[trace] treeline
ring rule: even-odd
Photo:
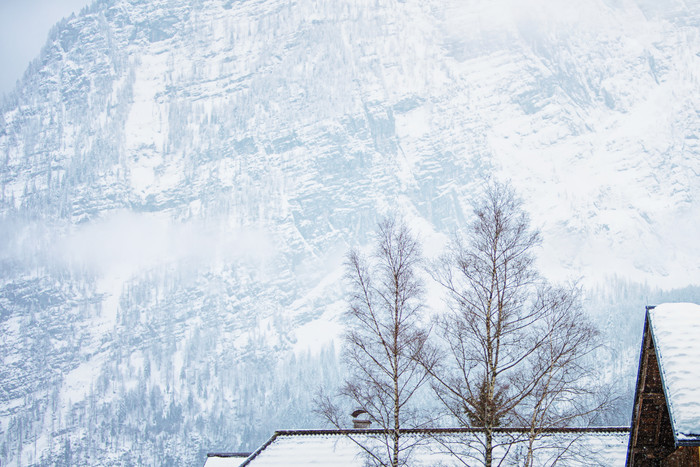
[[[88,301],[91,286],[77,287],[68,275],[59,280],[46,278],[8,284],[0,293],[0,302],[8,312],[2,316],[2,327],[17,325],[22,338],[8,333],[0,343],[3,351],[2,414],[0,421],[0,457],[4,465],[202,465],[207,451],[236,451],[256,449],[278,427],[305,428],[320,426],[307,388],[340,382],[338,358],[332,344],[318,351],[290,351],[288,321],[282,315],[270,318],[270,325],[260,323],[261,318],[238,302],[208,297],[200,292],[205,283],[192,283],[191,275],[153,270],[129,280],[122,292],[114,324],[99,332],[90,327],[104,319],[100,295]]]

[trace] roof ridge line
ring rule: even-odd
[[[377,434],[382,434],[388,431],[384,429],[284,429],[275,431],[275,435],[286,436],[325,435]],[[630,427],[624,426],[608,427],[556,427],[540,429],[540,434],[567,433],[629,433]],[[477,433],[483,431],[483,428],[467,427],[453,427],[451,428],[426,428],[400,429],[401,432],[407,434],[434,434],[467,433]],[[521,433],[531,431],[526,427],[500,427],[493,430],[497,433]]]

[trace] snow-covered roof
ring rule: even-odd
[[[234,453],[212,453],[208,455],[207,459],[205,462],[205,467],[227,467],[234,466],[238,467],[243,463],[250,454]]]
[[[657,306],[649,311],[649,321],[660,370],[675,439],[678,445],[700,445],[700,305],[685,303],[668,303]]]
[[[364,465],[365,457],[363,450],[345,434],[335,431],[305,430],[301,431],[279,431],[264,445],[242,464],[240,459],[208,458],[205,467],[238,467],[242,465],[254,467],[278,466],[283,465],[290,467],[317,465],[341,467],[360,467]],[[629,434],[627,429],[615,428],[591,430],[566,430],[544,435],[536,443],[536,465],[552,465],[555,459],[559,459],[558,464],[570,466],[624,466]],[[470,466],[479,458],[478,449],[480,433],[466,429],[442,430],[416,430],[403,436],[418,443],[411,455],[410,465],[417,467],[466,465],[455,457],[457,453]],[[508,453],[512,466],[525,454],[525,442],[517,442]],[[364,445],[380,444],[375,434],[366,431],[351,435]],[[502,432],[497,435],[501,440],[514,437],[512,432]],[[499,458],[506,454],[503,447],[494,454]],[[516,434],[522,438],[522,433]]]

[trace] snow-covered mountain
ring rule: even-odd
[[[428,255],[437,255],[449,234],[469,221],[471,202],[488,176],[510,181],[522,195],[536,225],[543,229],[542,269],[552,279],[582,278],[591,288],[590,306],[606,329],[623,338],[614,374],[631,374],[641,328],[641,305],[658,297],[700,298],[694,286],[665,294],[658,290],[700,284],[700,55],[700,1],[694,0],[449,0],[101,0],[58,25],[14,92],[3,99],[0,123],[0,455],[3,465],[197,464],[205,451],[252,449],[275,428],[314,426],[313,387],[340,379],[332,337],[341,330],[343,256],[350,246],[366,245],[378,218],[394,210],[403,214],[421,235]]]

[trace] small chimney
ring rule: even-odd
[[[353,418],[353,429],[368,429],[372,423],[369,417],[369,413],[362,409],[354,410],[351,415]]]

